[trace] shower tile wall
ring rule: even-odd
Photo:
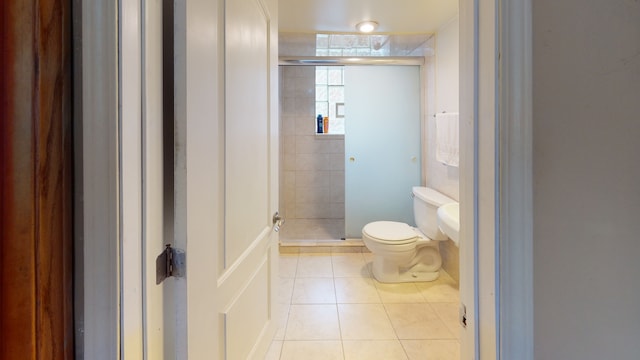
[[[344,135],[315,135],[315,66],[280,66],[281,167],[280,186],[280,209],[286,220],[280,235],[281,241],[318,240],[336,240],[344,237]]]

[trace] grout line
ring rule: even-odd
[[[282,354],[284,346],[285,340],[283,339],[280,345],[279,356],[278,354],[278,359],[281,359],[282,358]],[[288,315],[287,318],[288,319]],[[288,320],[286,321],[288,322]],[[285,326],[286,328],[286,325]]]
[[[335,309],[338,321],[339,333],[339,340],[341,345],[343,360],[346,356],[342,328],[342,322],[340,317],[339,306],[341,304],[338,299],[336,281],[336,275],[333,248],[329,253],[322,253],[321,257],[328,256],[330,259],[334,294],[335,298]],[[282,351],[286,341],[294,342],[295,341],[337,341],[335,340],[286,340],[286,332],[288,328],[290,317],[290,311],[293,304],[293,292],[297,281],[301,254],[309,256],[315,253],[296,253],[296,269],[293,280],[293,287],[291,296],[288,302],[288,310],[286,314],[286,321],[284,325],[284,333],[282,343],[280,349],[280,358],[282,358]],[[377,281],[371,275],[369,279],[374,282],[374,287],[382,305],[388,320],[394,332],[396,338],[394,340],[400,344],[407,359],[409,358],[406,347],[403,343],[403,339],[400,339],[396,328],[391,321],[387,306],[391,304],[384,303],[380,294],[380,290],[375,285]],[[422,297],[425,302],[420,304],[428,304],[429,308],[435,313],[437,317],[445,326],[450,333],[455,336],[455,332],[449,327],[439,312],[433,307],[432,302],[430,303],[419,288]],[[453,338],[423,339],[414,339],[417,340],[440,340],[455,341],[459,344],[460,340],[458,336]],[[353,252],[360,254],[367,266],[369,263],[362,252]],[[386,340],[364,339],[358,341],[369,341],[373,342]],[[355,305],[366,305],[370,303],[352,303],[344,303]],[[434,302],[435,303],[449,303],[445,301]],[[340,252],[336,252],[336,254],[345,254]],[[412,282],[415,286],[419,283]],[[451,301],[450,303],[455,303],[455,301]]]
[[[334,291],[335,304],[336,308],[336,313],[338,321],[338,326],[340,339],[340,343],[342,352],[342,356],[343,360],[344,360],[346,355],[345,354],[344,344],[342,332],[342,327],[339,309],[338,299],[337,295],[337,291],[335,283],[335,277],[336,279],[334,265],[333,251],[332,250],[330,256],[332,271],[332,280]]]

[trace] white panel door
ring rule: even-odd
[[[277,98],[277,92],[273,87],[279,78],[272,71],[277,64],[270,55],[270,47],[277,39],[270,39],[272,22],[270,8],[261,0],[232,0],[225,3],[225,115],[224,120],[225,136],[224,235],[220,250],[221,255],[218,282],[225,355],[229,359],[242,359],[263,355],[275,332],[273,317],[274,293],[272,277],[276,266],[278,241],[272,227],[272,219],[277,207],[277,126],[277,115],[270,97]]]
[[[263,358],[275,332],[275,306],[278,239],[271,220],[277,209],[278,140],[277,108],[277,0],[232,0],[215,2],[206,0],[176,1],[175,19],[175,245],[186,252],[187,266],[185,279],[170,279],[175,286],[174,311],[165,315],[171,319],[176,358],[207,359],[232,359]]]
[[[83,124],[83,150],[108,164],[106,171],[84,161],[87,231],[84,247],[87,252],[84,285],[86,331],[83,348],[87,356],[98,358],[155,359],[230,359],[263,358],[275,332],[275,295],[278,240],[271,220],[277,209],[278,155],[277,48],[277,0],[175,0],[174,7],[174,97],[163,97],[162,48],[168,44],[162,36],[162,0],[128,0],[119,2],[113,14],[95,5],[83,6],[83,19],[92,19],[92,11],[103,11],[105,23],[83,23],[83,37],[110,31],[107,43],[82,42],[90,53],[82,65],[97,71],[83,74],[85,90],[92,92],[82,105],[87,109],[108,109],[109,114],[90,114]],[[186,275],[156,284],[155,261],[167,242],[186,252]],[[173,205],[174,219],[163,218],[163,209],[167,204],[163,187],[163,150],[173,145]],[[173,141],[163,142],[163,117],[162,104],[171,100],[175,106]],[[94,64],[117,47],[117,66],[101,69]],[[105,178],[111,192],[102,197],[94,190]],[[92,95],[103,87],[114,90],[112,97]],[[106,151],[101,137],[111,137],[114,152]],[[105,72],[104,83],[97,84],[93,77],[101,70]],[[166,234],[162,226],[168,221],[173,221],[173,234]],[[118,218],[104,215],[103,207],[111,208]],[[99,274],[93,268],[110,270]],[[100,261],[102,256],[107,259],[102,267]]]

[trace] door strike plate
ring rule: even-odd
[[[161,284],[167,277],[184,277],[186,270],[186,253],[182,250],[171,247],[171,244],[167,244],[165,250],[156,258],[156,284]]]
[[[464,328],[468,327],[467,326],[467,315],[466,306],[462,303],[460,303],[459,310],[459,317],[460,325]]]

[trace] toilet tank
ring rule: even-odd
[[[446,203],[455,202],[455,200],[433,189],[426,187],[419,187],[417,186],[412,188],[413,196],[414,220],[419,230],[432,240],[446,240],[447,236],[439,230],[437,220],[437,211],[438,207]]]

